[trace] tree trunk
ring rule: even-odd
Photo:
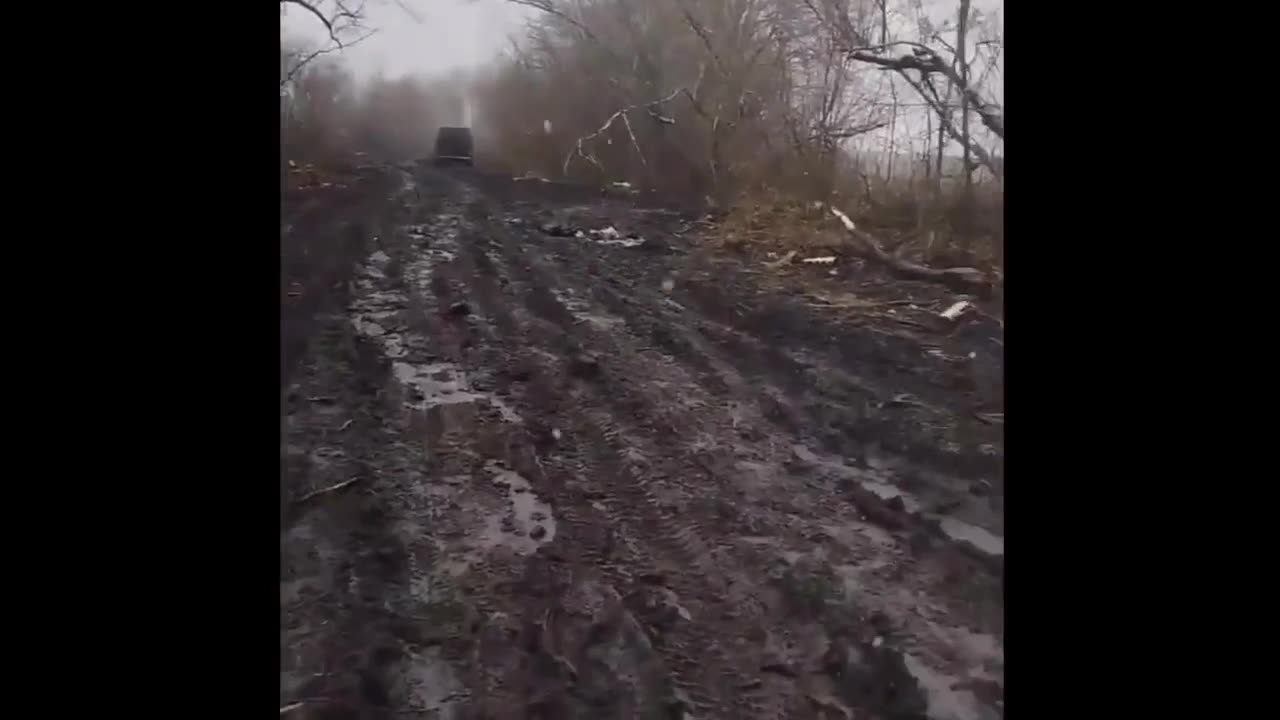
[[[890,90],[892,99],[891,116],[889,129],[890,133],[889,144],[889,156],[886,177],[886,185],[891,184],[893,179],[893,173],[896,150],[896,123],[898,112],[898,99],[896,91],[896,79],[890,75]],[[881,32],[880,39],[881,45],[887,45],[887,0],[880,0],[879,7],[881,18]]]
[[[961,133],[964,138],[963,159],[964,186],[963,205],[961,210],[963,231],[962,239],[967,249],[970,231],[973,202],[969,117],[969,92],[961,92]],[[967,34],[970,6],[970,0],[960,0],[960,12],[958,30],[957,56],[963,87],[968,88],[969,65],[967,55]]]

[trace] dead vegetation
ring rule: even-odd
[[[947,279],[974,285],[999,283],[1003,264],[1003,196],[1002,25],[996,3],[961,0],[951,8],[910,0],[524,0],[508,1],[535,11],[523,35],[488,69],[468,79],[376,79],[359,86],[332,53],[369,35],[361,8],[339,2],[317,5],[281,2],[324,21],[332,42],[320,48],[281,46],[282,174],[288,161],[327,165],[344,162],[406,160],[429,156],[436,127],[463,121],[467,103],[473,108],[480,164],[518,176],[631,187],[699,201],[722,220],[707,242],[775,260],[789,252],[856,253],[911,277]],[[832,210],[849,216],[853,230]]]
[[[1003,114],[1000,104],[1000,25],[998,13],[970,7],[968,0],[941,13],[917,0],[728,0],[657,0],[641,4],[615,0],[512,0],[539,11],[522,40],[474,88],[480,122],[515,172],[603,184],[619,182],[702,198],[709,209],[730,211],[713,241],[762,253],[855,245],[867,256],[915,277],[967,278],[971,284],[986,282],[1003,263]],[[817,201],[850,215],[856,230],[846,231],[835,214],[813,212]],[[952,267],[973,268],[973,273],[933,272]]]

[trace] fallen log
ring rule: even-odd
[[[883,263],[902,275],[922,279],[943,281],[976,288],[990,288],[993,283],[987,274],[975,268],[960,267],[946,268],[932,268],[916,264],[886,252],[876,239],[858,228],[847,214],[832,206],[828,206],[831,211],[842,223],[851,236],[858,240],[866,254]]]

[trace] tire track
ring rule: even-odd
[[[706,586],[705,576],[722,577],[726,574],[711,558],[717,550],[706,541],[697,521],[679,517],[648,488],[669,480],[671,473],[656,472],[640,463],[640,457],[662,457],[656,446],[638,441],[645,433],[617,418],[650,415],[644,401],[614,386],[607,395],[588,385],[571,385],[562,381],[542,390],[543,400],[564,412],[558,413],[575,445],[578,466],[604,482],[605,497],[560,509],[579,558],[600,568],[625,597],[635,594],[637,576],[664,578],[664,584],[700,618],[697,624],[686,623],[668,636],[662,649],[679,685],[694,705],[708,709],[734,708],[732,716],[784,717],[769,695],[738,689],[751,686],[750,677],[732,669],[730,657],[718,644],[725,628],[706,629],[707,619],[726,614],[722,599]],[[522,253],[515,241],[484,221],[491,214],[482,198],[472,202],[470,216],[490,239],[500,237],[496,247],[484,242],[469,243],[477,266],[493,269],[477,275],[501,280],[480,294],[483,313],[494,315],[496,327],[519,329],[531,348],[533,336],[555,353],[528,353],[537,378],[570,378],[573,353],[583,349],[600,350],[600,337],[585,336],[572,314],[551,291],[560,285],[540,273],[539,262]],[[564,488],[577,480],[564,473],[558,481],[547,481]],[[548,397],[556,391],[570,399],[567,406]],[[659,552],[657,557],[649,556],[645,547]],[[602,535],[593,528],[612,528]],[[495,291],[504,293],[495,301]]]
[[[660,397],[643,400],[627,396],[626,388],[619,389],[618,385],[632,386],[624,381],[610,387],[614,392],[610,405],[612,412],[602,413],[593,417],[600,426],[611,430],[617,427],[617,417],[637,417],[643,420],[655,420],[655,415],[651,409],[662,404],[664,398]],[[823,508],[840,505],[837,494],[828,489],[824,493],[802,509],[793,505],[789,508],[794,519],[796,511],[802,511],[804,515],[820,519],[820,523],[801,523],[804,527],[800,532],[806,539],[830,533],[830,529],[846,522],[853,522],[848,514],[833,514]],[[509,261],[515,273],[522,275],[527,283],[535,283],[542,289],[559,287],[563,275],[548,267],[547,263],[524,254],[513,254]],[[696,564],[703,573],[715,572],[714,563],[699,563],[699,559],[711,558],[713,554],[701,538],[709,535],[695,522],[683,526],[676,534],[680,539],[692,539],[689,545],[674,549],[675,553],[692,553],[693,557],[686,555],[684,559]],[[937,647],[938,635],[932,631],[928,623],[912,617],[902,617],[899,610],[900,624],[914,629],[902,637],[903,650],[923,650],[936,660],[938,655],[931,650]],[[617,300],[608,308],[620,314],[628,330],[639,329],[639,337],[653,336],[652,332],[644,326],[651,321],[646,317],[643,322],[636,322],[637,308],[661,307],[656,298],[642,298],[638,301],[634,298],[629,301]],[[576,333],[590,337],[594,332],[585,328],[583,323],[572,324],[567,322],[566,315],[572,315],[571,308],[550,309],[543,306],[538,313],[548,324],[555,325],[566,335]],[[605,346],[605,354],[611,357],[625,357],[628,352],[635,354],[639,352],[635,346],[610,344],[609,340],[597,337],[582,344],[594,347]],[[597,283],[590,286],[597,291],[596,296],[620,298],[615,289],[619,284],[606,276],[606,284]],[[926,590],[936,598],[942,589],[936,582],[926,581],[926,575],[918,574],[915,582],[908,582],[909,586]],[[693,363],[694,375],[698,375],[705,381],[707,369],[718,364],[723,367],[725,362],[720,358],[706,357],[704,363]],[[627,501],[656,506],[659,516],[664,506],[652,494],[627,496]],[[614,451],[620,455],[639,447],[643,452],[654,449],[645,447],[636,441],[633,432],[625,447],[615,447]],[[906,556],[888,564],[896,567],[898,575],[893,581],[901,583],[902,562],[910,562],[910,558],[919,549],[913,540],[913,549]],[[600,276],[581,271],[581,264],[564,272],[580,277],[588,277],[595,281]],[[689,340],[690,336],[686,336],[686,342],[670,343],[669,348],[686,349],[697,347],[697,342]],[[549,292],[541,291],[535,296],[531,295],[526,297],[530,304],[547,302]],[[544,250],[537,241],[525,238],[519,247],[537,250]],[[679,428],[676,432],[662,435],[667,440],[692,430],[695,424]],[[869,557],[863,552],[863,560],[880,558],[879,562],[883,562],[884,551],[872,551]],[[895,610],[893,602],[876,604],[881,610]],[[560,260],[562,256],[554,252],[546,252],[539,256]],[[490,215],[488,211],[475,211],[472,216],[478,219]],[[643,386],[652,384],[650,376],[643,381],[638,380],[633,384]],[[659,476],[650,476],[649,482],[664,479]],[[617,436],[610,431],[606,436],[607,441]],[[920,638],[924,645],[919,644],[911,638]],[[721,486],[717,492],[725,492],[728,488]],[[649,426],[649,433],[660,432]],[[686,474],[691,469],[686,465],[683,469]],[[765,424],[756,417],[759,427]],[[990,616],[985,612],[979,611],[983,616]],[[593,261],[590,266],[599,267]],[[925,581],[922,589],[920,581]],[[599,288],[606,288],[600,293]],[[680,323],[672,323],[678,327]]]
[[[768,365],[773,349],[742,328],[720,324],[661,282],[672,275],[672,259],[526,233],[527,219],[504,220],[498,202],[439,173],[427,171],[403,184],[396,211],[381,213],[371,263],[354,284],[354,327],[364,339],[359,366],[329,374],[322,384],[368,392],[363,419],[317,417],[306,437],[345,432],[361,439],[344,461],[379,479],[349,510],[379,531],[356,535],[342,552],[320,543],[345,608],[343,641],[329,646],[331,655],[362,647],[366,660],[339,690],[371,710],[502,718],[697,718],[982,717],[956,682],[1003,682],[999,597],[969,576],[992,578],[991,570],[967,571],[913,525],[892,527],[896,516],[873,517],[886,503],[862,487],[892,469],[850,466],[813,450],[810,424],[822,401],[848,405],[858,388],[818,383],[799,354],[777,353],[791,364]],[[535,537],[520,504],[547,516]]]
[[[945,542],[929,544],[928,549],[970,554],[999,574],[1003,561],[991,558],[986,548],[1002,540],[969,523],[961,513],[967,511],[976,520],[992,517],[991,504],[974,492],[991,486],[965,481],[917,464],[919,457],[944,457],[917,452],[910,463],[878,452],[878,441],[884,437],[885,421],[874,418],[875,413],[902,413],[904,409],[874,409],[891,397],[825,362],[820,355],[804,358],[800,349],[782,352],[669,300],[668,293],[684,284],[665,287],[660,279],[673,277],[675,271],[656,262],[641,266],[641,281],[621,279],[600,271],[605,265],[588,249],[581,253],[547,252],[543,255],[566,267],[560,277],[602,278],[603,282],[588,283],[592,297],[615,316],[617,330],[624,327],[637,337],[657,339],[665,353],[684,366],[710,396],[733,402],[733,427],[746,442],[783,435],[838,456],[852,454],[859,470],[883,493],[899,481],[907,489],[924,493],[908,502],[929,501],[928,516],[916,518],[887,506],[885,500],[870,492],[853,493],[845,502],[879,506],[865,511],[877,518],[884,517],[892,529],[911,524]],[[773,386],[775,376],[783,380],[782,387]],[[989,582],[978,583],[982,591],[989,590]],[[972,551],[971,537],[982,546]],[[850,437],[858,441],[850,448]]]

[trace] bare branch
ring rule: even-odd
[[[624,112],[621,117],[630,138],[643,166],[647,169],[648,167],[647,162],[632,129],[628,116]]]
[[[281,5],[295,5],[302,8],[321,22],[324,26],[331,41],[337,45],[339,49],[345,47],[340,35],[345,28],[339,24],[340,19],[350,21],[349,27],[359,27],[363,14],[363,3],[356,10],[351,10],[340,0],[335,0],[336,12],[329,17],[316,5],[306,0],[280,0]],[[368,35],[359,38],[356,42],[366,39]]]
[[[924,75],[939,73],[943,75],[964,93],[973,110],[977,113],[986,127],[1002,139],[1004,135],[1003,115],[999,107],[983,100],[978,93],[965,83],[960,73],[946,63],[933,51],[922,45],[911,43],[902,44],[916,45],[925,52],[895,57],[886,57],[875,54],[871,51],[856,49],[849,52],[848,56],[854,60],[898,71],[915,70]]]
[[[563,164],[562,172],[567,175],[570,163],[575,155],[589,161],[599,169],[604,170],[594,156],[584,152],[584,143],[601,135],[608,130],[617,119],[622,117],[629,133],[631,133],[630,123],[626,118],[627,113],[643,107],[649,109],[652,113],[654,108],[670,101],[683,92],[688,93],[686,89],[680,88],[661,99],[645,103],[640,103],[625,107],[613,113],[598,130],[578,139],[573,147],[567,155]],[[644,163],[643,155],[633,133],[631,138]]]
[[[377,33],[375,29],[356,39],[343,45],[342,44],[328,45],[310,53],[304,57],[290,69],[280,83],[281,89],[285,88],[309,63],[321,56],[355,46],[366,40]]]
[[[319,57],[343,49],[339,46],[334,45],[330,45],[309,53],[305,56],[288,71],[285,76],[280,82],[281,89],[285,88],[309,63]]]
[[[335,39],[333,25],[330,19],[315,6],[305,0],[280,0],[280,4],[292,4],[300,7],[307,11],[319,20],[325,27],[331,38]]]
[[[883,128],[890,124],[886,121],[873,121],[860,125],[853,126],[836,132],[825,133],[825,137],[834,140],[842,140],[847,139]]]
[[[963,146],[969,147],[970,151],[982,164],[988,168],[997,179],[1003,180],[1003,170],[995,161],[989,152],[974,140],[955,127],[950,114],[937,97],[937,92],[926,74],[918,81],[913,79],[904,71],[898,69],[899,73],[933,109],[946,133]]]

